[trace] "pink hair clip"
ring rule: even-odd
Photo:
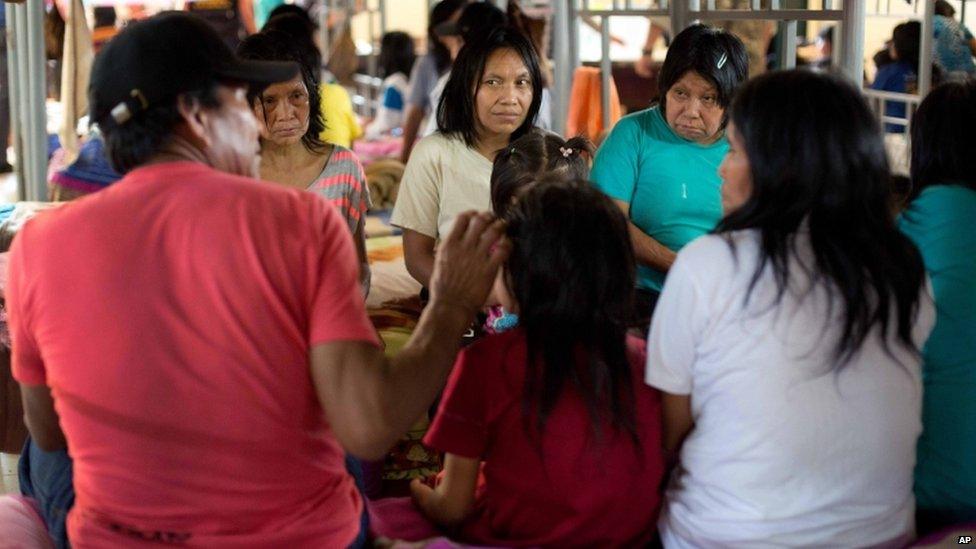
[[[560,147],[559,149],[561,153],[564,158],[568,158],[570,156],[574,153],[574,149],[572,148],[568,148]]]

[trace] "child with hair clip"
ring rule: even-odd
[[[641,382],[645,352],[641,341],[627,336],[626,320],[631,308],[636,270],[625,218],[612,201],[584,180],[550,176],[537,183],[527,176],[522,185],[493,187],[493,197],[508,221],[507,233],[513,245],[498,289],[506,309],[520,314],[518,328],[480,340],[460,353],[425,444],[446,453],[443,477],[435,488],[416,479],[410,488],[420,512],[462,541],[475,544],[503,546],[640,546],[653,537],[660,499],[659,490],[664,471],[661,443],[661,413],[658,393]],[[524,157],[517,144],[495,166],[525,166],[517,173],[530,173],[538,163],[567,164],[575,152],[550,154],[551,137],[544,137],[545,155],[529,147]]]
[[[541,130],[533,130],[515,141],[496,155],[490,180],[491,211],[498,217],[503,217],[507,211],[527,188],[541,177],[547,175],[584,180],[588,179],[590,162],[594,151],[592,143],[584,137],[578,136],[565,140],[559,135]],[[516,327],[519,316],[497,304],[489,308],[485,329],[488,334],[500,333]],[[491,299],[495,300],[494,293]]]

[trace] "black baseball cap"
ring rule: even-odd
[[[142,110],[173,101],[179,94],[203,89],[215,82],[230,81],[263,86],[292,79],[299,71],[296,63],[249,60],[239,59],[208,23],[194,15],[183,12],[165,12],[139,22],[133,23],[107,43],[95,59],[91,72],[89,95],[92,120],[101,126],[121,125]]]

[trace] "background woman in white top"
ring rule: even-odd
[[[681,451],[659,522],[665,547],[902,546],[914,535],[912,480],[916,440],[920,432],[920,348],[934,324],[934,312],[918,250],[897,230],[889,211],[889,171],[877,122],[855,88],[838,78],[809,72],[792,71],[763,75],[745,86],[732,104],[728,133],[731,147],[720,169],[724,217],[713,235],[701,237],[682,250],[668,276],[652,322],[648,346],[647,383],[664,391],[664,437],[666,450]]]
[[[458,56],[437,110],[438,132],[421,140],[415,148],[405,169],[391,223],[403,229],[404,260],[409,273],[424,286],[428,285],[433,266],[436,241],[447,232],[457,214],[467,210],[488,210],[490,206],[490,177],[495,154],[532,128],[540,106],[542,81],[538,58],[532,44],[514,29],[500,28],[465,45]]]

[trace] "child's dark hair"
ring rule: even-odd
[[[502,216],[528,185],[548,174],[583,180],[588,178],[589,162],[594,150],[592,143],[584,137],[578,136],[565,141],[558,135],[535,128],[498,152],[494,161],[490,182],[492,211],[498,216]]]
[[[504,269],[506,282],[519,307],[519,326],[526,331],[528,365],[523,410],[527,428],[531,428],[530,418],[536,418],[536,427],[541,435],[547,420],[566,389],[577,392],[587,408],[595,434],[599,437],[604,426],[629,435],[635,444],[639,443],[635,415],[635,390],[626,345],[626,320],[631,312],[635,279],[635,266],[626,219],[609,198],[583,179],[545,178],[528,188],[508,210],[507,234],[514,246]]]
[[[380,76],[384,78],[400,72],[409,77],[416,58],[414,43],[409,34],[401,31],[393,31],[385,33],[381,40],[381,48],[377,63],[379,70]]]

